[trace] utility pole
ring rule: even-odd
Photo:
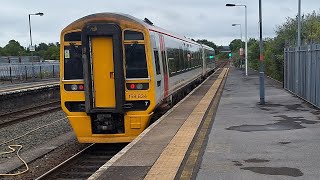
[[[248,51],[247,40],[248,42],[247,35],[247,7],[245,4],[244,8],[245,6],[245,73],[247,77],[248,75],[248,58],[247,60],[248,56]]]
[[[262,15],[261,0],[259,0],[259,20],[260,38],[260,44],[259,42],[260,50],[260,82],[260,104],[263,105],[265,104],[265,95],[264,78],[264,62],[263,47],[262,30]]]
[[[298,0],[298,34],[297,45],[298,47],[301,46],[301,0]]]

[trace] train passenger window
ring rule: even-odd
[[[155,63],[156,69],[156,73],[157,75],[161,74],[159,60],[159,55],[158,50],[155,50],[154,53]]]
[[[177,69],[176,70],[174,55],[174,49],[172,48],[168,48],[167,51],[168,64],[169,68],[169,72],[170,74],[175,73]]]
[[[168,57],[168,61],[169,71],[170,74],[174,74],[176,72],[175,67],[175,62],[174,58]]]
[[[190,53],[190,60],[191,68],[193,68],[195,66],[195,62],[194,55],[191,51]]]
[[[175,70],[178,72],[180,72],[181,68],[179,57],[179,49],[175,48],[174,50],[173,48],[174,53],[175,65]]]
[[[78,79],[83,79],[83,67],[81,55],[82,55],[82,51],[81,46],[77,46],[73,44],[70,44],[70,46],[65,46],[64,49],[64,78],[65,80]]]
[[[184,69],[187,70],[188,68],[188,63],[187,56],[187,52],[185,49],[183,52],[184,65]]]
[[[124,40],[144,40],[144,38],[143,33],[135,31],[126,30],[124,33]]]
[[[187,57],[187,62],[188,68],[189,70],[192,66],[191,65],[191,55],[189,50],[187,50],[187,55],[186,59]]]
[[[195,67],[199,66],[198,65],[198,59],[199,61],[198,57],[198,53],[196,51],[194,55],[195,57],[195,61],[194,59],[195,63]]]
[[[201,64],[201,56],[199,51],[196,52],[197,56],[197,66],[200,66]]]
[[[183,70],[185,69],[184,64],[185,64],[183,56],[183,50],[181,46],[179,49],[179,56],[180,66],[180,70],[184,71]]]
[[[65,34],[64,39],[64,41],[81,41],[81,32],[70,32],[72,33]]]
[[[126,66],[126,78],[148,78],[148,73],[146,57],[145,48],[144,44],[139,44],[135,43],[133,44],[125,44],[125,48]]]

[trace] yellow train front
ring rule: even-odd
[[[75,21],[62,30],[61,35],[60,56],[61,78],[61,105],[70,122],[79,142],[86,143],[101,143],[130,142],[142,132],[148,125],[155,108],[164,102],[172,100],[184,88],[201,79],[210,70],[204,69],[203,63],[205,63],[204,49],[201,45],[183,37],[178,37],[170,34],[161,29],[154,26],[147,20],[143,21],[127,15],[110,13],[100,13],[87,16]]]

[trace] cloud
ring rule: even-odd
[[[44,17],[34,16],[31,18],[33,42],[37,44],[41,42],[49,43],[59,41],[60,32],[66,26],[75,20],[92,13],[105,12],[116,12],[129,14],[141,19],[147,17],[158,26],[181,35],[196,39],[200,39],[204,38],[212,41],[219,45],[228,45],[230,41],[239,37],[239,29],[230,25],[234,23],[241,23],[243,28],[243,38],[244,36],[244,7],[225,7],[226,3],[246,4],[248,8],[248,38],[252,37],[257,38],[259,33],[258,24],[258,1],[248,0],[196,0],[186,0],[182,1],[174,0],[164,0],[132,1],[128,0],[112,1],[90,0],[91,1],[80,0],[66,1],[62,0],[48,1],[35,0],[21,1],[23,0],[11,1],[1,1],[0,12],[0,21],[1,27],[0,46],[4,46],[9,40],[14,39],[20,42],[23,46],[27,46],[30,42],[29,38],[28,13],[44,12]],[[290,0],[269,0],[263,2],[263,35],[271,37],[275,35],[274,30],[276,26],[285,22],[287,17],[294,17],[297,13],[297,2]],[[308,3],[302,1],[302,12],[308,13],[318,9],[313,8],[320,6],[320,0],[309,0]]]

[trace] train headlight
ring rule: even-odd
[[[78,90],[78,86],[76,84],[72,84],[74,85],[71,85],[71,90],[75,91]]]
[[[143,84],[139,83],[140,84],[136,84],[136,89],[141,90],[143,89]]]

